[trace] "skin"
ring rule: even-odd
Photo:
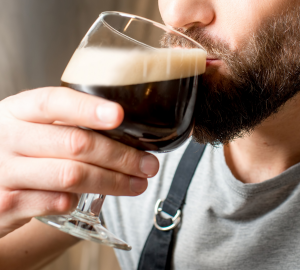
[[[94,132],[76,128],[82,126],[94,129],[112,129],[116,127],[122,122],[124,115],[122,107],[115,103],[65,88],[44,88],[24,92],[6,99],[0,102],[0,146],[1,150],[0,157],[0,249],[0,269],[35,269],[57,256],[68,247],[75,244],[78,240],[68,235],[52,229],[35,220],[31,220],[33,216],[64,214],[76,208],[79,193],[100,193],[119,196],[136,196],[144,192],[147,187],[147,178],[153,176],[157,173],[159,166],[157,159],[152,155],[126,146]]]
[[[300,98],[298,94],[294,99],[290,101],[275,115],[270,117],[261,124],[255,128],[251,135],[235,140],[224,147],[225,156],[227,164],[236,178],[245,183],[258,183],[274,177],[300,161],[300,143],[298,139],[300,134],[300,105]],[[284,0],[271,0],[259,1],[245,0],[241,1],[233,0],[220,0],[222,1],[212,0],[208,1],[202,0],[159,0],[159,6],[161,14],[165,24],[173,27],[186,29],[196,24],[201,27],[204,27],[209,35],[218,40],[226,42],[229,46],[231,50],[237,50],[243,46],[251,36],[263,23],[265,18],[279,14],[282,10],[287,8],[287,2]],[[210,63],[207,68],[207,72],[213,75],[217,81],[219,74],[226,75],[227,71],[226,66],[221,60],[215,60]],[[290,1],[289,5],[300,5],[295,1]],[[214,59],[215,56],[209,55],[208,58]]]
[[[142,193],[147,187],[147,177],[155,175],[159,166],[157,160],[144,153],[118,143],[99,135],[76,128],[78,126],[100,129],[112,129],[121,123],[123,116],[122,108],[116,104],[97,98],[63,88],[45,88],[25,92],[0,102],[0,176],[0,233],[0,250],[5,251],[0,253],[0,269],[37,269],[57,256],[64,250],[78,241],[72,237],[50,228],[34,220],[24,226],[33,216],[66,213],[75,207],[78,199],[76,194],[86,192],[134,196]],[[300,160],[299,121],[300,97],[296,98],[285,105],[277,115],[266,120],[249,136],[236,140],[225,147],[225,155],[227,163],[236,178],[245,183],[257,183],[279,174]],[[159,6],[164,22],[174,27],[187,28],[195,24],[205,28],[211,36],[229,44],[232,49],[237,49],[247,43],[247,39],[263,22],[264,18],[275,14],[285,7],[286,0],[266,0],[262,1],[244,0],[159,0]],[[207,70],[217,78],[219,74],[226,74],[226,66],[218,59],[210,63]],[[98,106],[103,113],[105,107],[111,109],[99,119],[96,114]],[[147,155],[148,163],[141,161]]]

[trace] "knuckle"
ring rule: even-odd
[[[38,110],[43,114],[46,119],[49,114],[48,110],[51,99],[52,93],[53,93],[53,89],[49,87],[48,88],[44,88],[42,89],[36,90],[36,102]]]
[[[20,201],[20,195],[21,191],[1,191],[0,194],[0,215],[1,219],[0,228],[0,238],[13,231],[19,228],[30,221],[32,219],[29,217],[20,217],[20,215],[19,214],[17,219],[15,214],[19,212],[22,204]]]
[[[67,139],[67,147],[70,154],[75,157],[86,153],[90,151],[94,146],[94,142],[92,132],[81,130],[77,128],[74,128],[69,134],[68,138]]]
[[[0,214],[3,214],[12,211],[15,207],[16,209],[17,204],[17,200],[18,196],[17,197],[17,192],[3,191],[1,191],[0,194]]]
[[[68,161],[62,166],[61,173],[60,178],[59,176],[60,181],[60,185],[62,189],[67,191],[76,189],[81,183],[81,181],[83,177],[83,169],[80,165],[80,164],[76,162]]]
[[[55,211],[56,211],[60,213],[65,213],[69,211],[72,207],[73,203],[73,200],[71,194],[63,193],[59,195],[57,200],[54,201],[54,207]]]
[[[129,176],[119,173],[115,173],[114,175],[114,179],[112,187],[112,192],[117,195],[122,194],[126,191],[127,191],[128,187],[129,180]]]
[[[111,188],[112,188],[111,190],[112,194],[116,194],[118,192],[119,188],[120,176],[116,173],[115,172],[113,179]]]
[[[83,95],[77,102],[76,111],[77,109],[78,115],[84,115],[82,116],[89,115],[89,111],[91,108],[92,107],[87,104],[87,102],[86,96],[84,93],[84,97]]]
[[[119,152],[118,159],[118,166],[122,169],[127,169],[127,170],[131,168],[133,164],[139,164],[135,162],[137,161],[137,159],[135,153],[134,155],[134,151],[130,150],[129,151],[126,147],[120,154]]]

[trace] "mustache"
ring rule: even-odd
[[[229,44],[216,38],[209,35],[204,28],[202,28],[195,26],[193,26],[187,29],[178,28],[174,28],[174,29],[192,39],[201,45],[207,51],[208,55],[211,55],[219,59],[228,60],[232,58],[235,52],[231,51]],[[189,41],[183,37],[172,33],[166,33],[161,39],[160,43],[163,48],[167,48],[178,47],[188,49],[196,48],[196,46]]]

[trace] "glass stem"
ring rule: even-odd
[[[99,221],[100,221],[100,214],[103,203],[105,199],[105,195],[99,194],[89,194],[86,193],[82,194],[76,209],[71,215],[77,217],[75,216],[80,216],[84,215],[85,219],[90,219],[95,221],[95,219]]]

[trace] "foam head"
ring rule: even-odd
[[[206,66],[206,52],[200,49],[172,49],[144,50],[111,49],[105,48],[83,48],[76,50],[67,67],[62,77],[62,81],[72,84],[114,86],[121,86],[139,84],[143,83],[164,81],[190,77],[204,73]]]

